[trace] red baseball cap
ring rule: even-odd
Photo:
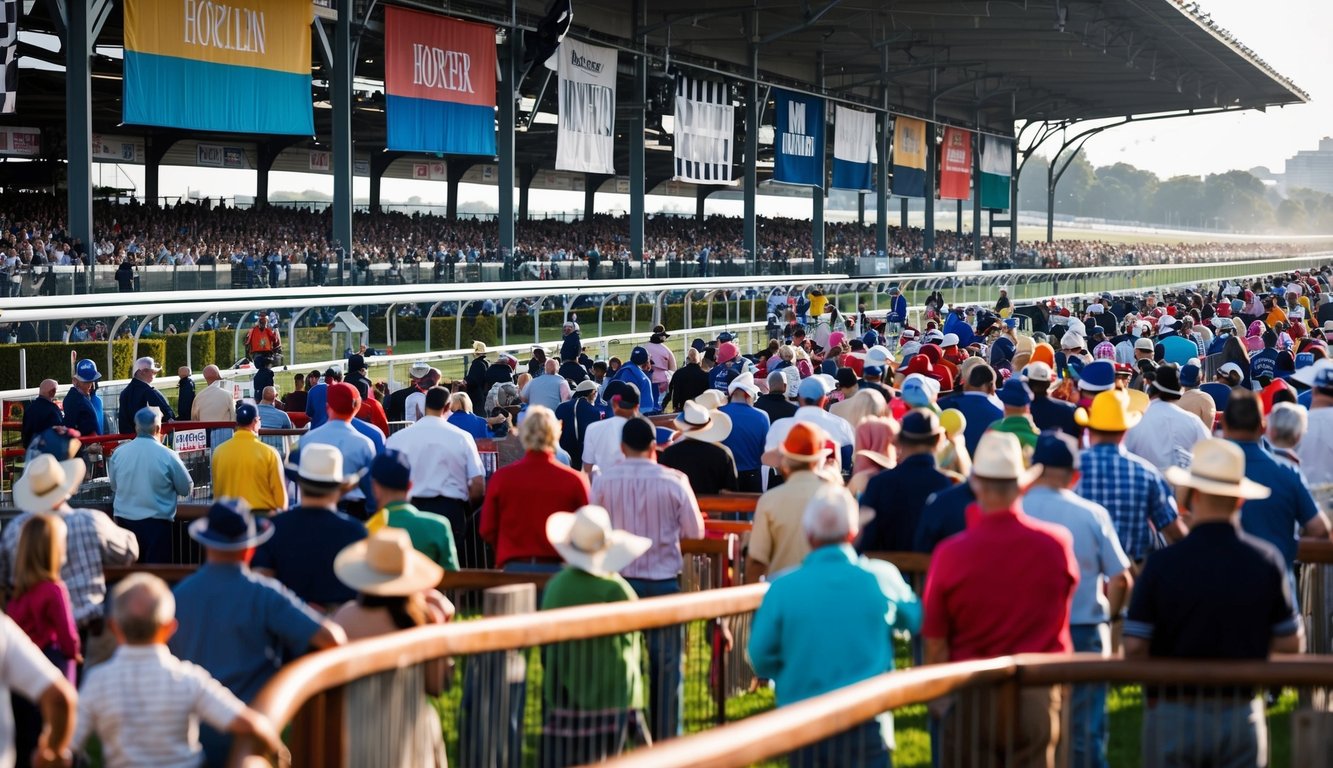
[[[345,382],[340,382],[329,386],[327,396],[327,406],[333,413],[344,416],[350,416],[355,414],[359,408],[361,399],[358,391],[354,386]]]

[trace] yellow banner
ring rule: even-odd
[[[893,164],[909,168],[926,169],[926,123],[922,120],[901,116],[895,117],[893,141]]]
[[[173,57],[225,65],[253,67],[267,70],[309,75],[311,69],[311,27],[313,12],[310,0],[125,0],[125,44],[127,51]]]

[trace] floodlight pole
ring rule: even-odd
[[[743,247],[758,274],[758,258],[756,210],[758,135],[760,114],[758,12],[750,12],[748,19],[748,31],[750,36],[749,59],[750,78],[745,86],[746,90],[745,143],[743,169],[744,176],[743,189]]]
[[[628,149],[630,210],[629,214],[630,246],[632,257],[641,263],[644,259],[644,230],[646,185],[645,140],[649,60],[646,54],[646,41],[639,31],[644,21],[646,3],[642,0],[635,0],[633,5],[634,45],[641,52],[634,58],[634,91],[630,101],[634,103],[630,120]]]
[[[65,45],[66,61],[67,189],[68,218],[70,234],[82,242],[89,262],[86,290],[93,293],[94,266],[96,259],[93,235],[91,158],[91,76],[90,57],[93,38],[88,0],[75,0],[66,4],[67,11]]]
[[[498,91],[498,130],[497,135],[499,248],[502,262],[507,265],[512,263],[515,240],[515,203],[514,198],[515,176],[515,102],[519,95],[518,86],[519,66],[522,55],[522,35],[517,25],[517,0],[510,0],[509,7],[510,25],[506,31],[505,40],[499,51],[500,81]],[[525,210],[527,195],[525,185],[523,195]]]

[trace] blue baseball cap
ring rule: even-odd
[[[717,342],[722,343],[733,341],[735,337],[729,332],[724,331],[717,336]]]
[[[406,455],[399,451],[390,449],[375,458],[370,467],[370,476],[374,482],[386,488],[397,490],[408,490],[410,483],[410,468]]]
[[[820,377],[812,376],[801,381],[798,390],[798,398],[801,400],[819,400],[826,396],[830,390],[826,381]]]
[[[90,359],[82,359],[77,362],[75,369],[74,378],[78,381],[86,383],[99,381],[102,377],[94,361]]]
[[[1294,359],[1295,368],[1298,370],[1314,364],[1315,359],[1313,354],[1309,352],[1303,352],[1296,355]]]
[[[243,427],[253,424],[258,417],[257,407],[250,403],[243,403],[236,406],[236,425]]]
[[[1032,464],[1046,467],[1071,469],[1075,467],[1078,453],[1078,447],[1076,441],[1070,436],[1059,430],[1045,430],[1040,434],[1032,456]]]
[[[928,408],[933,406],[938,395],[939,383],[920,374],[911,374],[902,382],[901,395],[905,403],[912,408]]]
[[[1181,385],[1187,388],[1197,388],[1200,384],[1201,370],[1199,366],[1194,364],[1187,364],[1181,367],[1179,379]]]
[[[871,365],[865,365],[863,368],[863,375],[868,377],[873,376],[883,376],[884,370],[881,366]]]
[[[641,346],[637,346],[632,349],[630,356],[630,363],[634,365],[641,365],[646,364],[649,360],[649,356],[647,350]]]
[[[1078,376],[1079,380],[1078,385],[1081,390],[1089,392],[1099,392],[1109,390],[1114,387],[1116,379],[1115,364],[1109,360],[1095,360],[1082,366]]]
[[[999,400],[1007,406],[1016,407],[1026,407],[1032,403],[1031,392],[1027,385],[1018,377],[1008,379],[997,394]]]

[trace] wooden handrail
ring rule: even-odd
[[[905,573],[915,573],[924,574],[928,572],[932,556],[928,553],[894,551],[896,552],[865,552],[866,557],[890,562],[901,571]]]
[[[354,642],[348,645],[310,654],[283,668],[261,691],[252,706],[279,727],[285,727],[305,703],[318,694],[373,674],[447,657],[510,650],[656,628],[756,611],[767,589],[766,583],[625,602],[564,608],[523,615],[495,617],[480,621],[426,626]]]
[[[705,495],[697,497],[698,504],[702,512],[706,514],[754,514],[760,494],[747,493],[726,493],[715,495]]]
[[[921,667],[883,674],[841,689],[712,730],[672,740],[610,760],[602,765],[618,768],[734,768],[776,758],[826,738],[899,707],[925,702],[960,690],[1012,681],[1028,686],[1099,682],[1260,687],[1295,685],[1333,686],[1333,658],[1283,655],[1270,661],[1192,660],[1108,660],[1094,654],[1031,654],[977,661]]]

